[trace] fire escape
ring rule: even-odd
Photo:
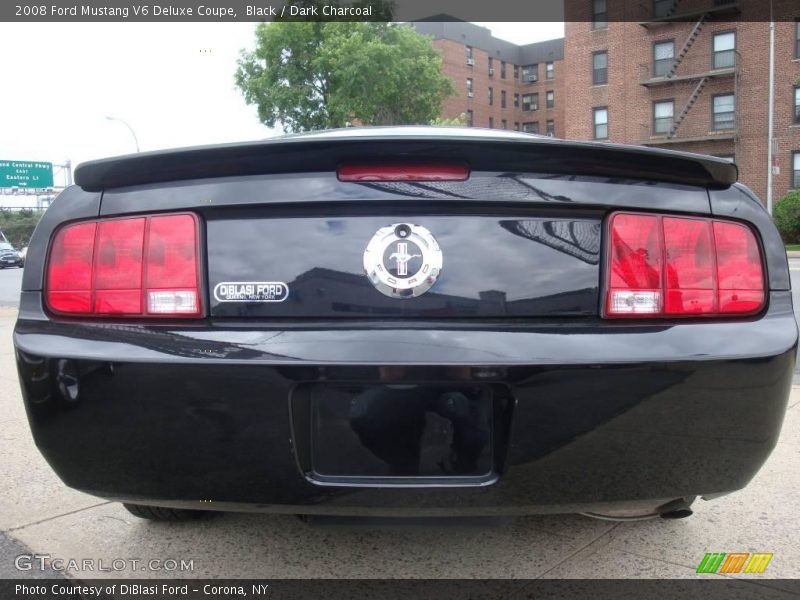
[[[653,20],[639,23],[643,27],[652,30],[668,23],[681,22],[693,22],[693,26],[679,50],[667,59],[656,60],[655,54],[651,63],[640,65],[641,74],[640,84],[651,91],[662,90],[666,85],[676,90],[671,117],[659,117],[653,112],[652,121],[641,125],[641,143],[647,145],[675,144],[719,140],[733,140],[734,146],[738,143],[739,54],[734,48],[718,58],[717,54],[704,51],[690,52],[706,24],[715,17],[739,13],[738,0],[654,0],[653,5]],[[732,91],[734,99],[732,120],[723,122],[724,128],[717,127],[718,123],[712,121],[708,131],[684,132],[681,127],[702,95],[709,82],[718,79],[732,79]],[[694,10],[700,5],[702,9],[689,11],[689,3]],[[687,98],[684,94],[688,87],[691,91]]]

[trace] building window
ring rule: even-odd
[[[527,94],[522,94],[522,109],[527,112],[534,111],[538,110],[538,93],[531,93]]]
[[[608,139],[608,111],[607,107],[599,107],[593,109],[594,139]]]
[[[547,135],[554,136],[555,134],[555,129],[554,120],[547,120],[546,125],[546,131]]]
[[[466,123],[468,127],[472,127],[473,125],[473,111],[471,110],[467,110],[466,113]]]
[[[800,21],[797,21],[795,28],[795,57],[800,59]]]
[[[713,69],[733,68],[735,64],[735,32],[717,33],[713,38]]]
[[[795,86],[794,91],[794,122],[800,124],[800,86]]]
[[[519,108],[520,104],[520,94],[518,93],[514,93],[514,106],[515,108]]]
[[[506,130],[507,128],[507,121],[506,119],[502,119],[501,122],[501,126],[503,130]]]
[[[473,79],[471,78],[467,78],[466,81],[466,86],[467,96],[469,97],[473,97]]]
[[[671,70],[674,63],[674,41],[658,42],[653,45],[653,56],[654,60],[653,77],[659,77],[667,75]]]
[[[489,56],[488,61],[488,72],[489,76],[493,76],[494,75],[493,58]]]
[[[549,109],[553,109],[554,107],[554,91],[547,91],[546,94],[546,108]]]
[[[655,134],[669,134],[673,126],[674,108],[674,100],[654,101],[653,108],[653,130]]]
[[[546,65],[546,79],[553,79],[554,77],[554,63],[552,62],[547,62]]]
[[[656,18],[660,18],[668,16],[672,7],[676,0],[653,0],[653,16]]]
[[[608,27],[607,0],[591,0],[592,4],[592,25],[593,29],[600,29]]]
[[[488,87],[488,102],[489,106],[493,106],[494,96],[492,87]]]
[[[800,152],[793,152],[793,162],[792,183],[792,187],[796,189],[800,189]]]
[[[465,46],[466,59],[468,60],[468,61],[473,59],[473,48],[470,46]]]
[[[532,83],[538,81],[538,64],[524,65],[522,74],[524,83]]]
[[[735,125],[735,101],[733,93],[713,96],[713,130],[720,130],[733,129]]]
[[[518,65],[514,65],[513,68],[513,76],[515,80],[518,80],[519,78],[519,67]]]
[[[514,129],[515,131],[519,131],[520,129],[520,123],[518,122],[514,122]]]
[[[494,128],[494,121],[493,117],[489,117],[489,128]]]
[[[501,108],[506,108],[507,106],[507,93],[505,90],[501,90]]]
[[[603,85],[608,83],[608,56],[606,51],[601,52],[597,52],[593,54],[593,70],[592,81],[593,85]]]
[[[539,132],[539,124],[538,120],[533,122],[524,122],[522,125],[522,131],[527,133],[538,134]]]
[[[501,60],[500,77],[503,79],[507,78],[506,77],[506,62]]]

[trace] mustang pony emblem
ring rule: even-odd
[[[443,264],[442,251],[430,231],[423,227],[407,223],[396,223],[378,230],[367,245],[363,259],[365,272],[372,283],[381,293],[394,298],[406,298],[418,296],[424,293],[434,285],[438,278]]]
[[[397,264],[397,274],[401,276],[408,275],[408,261],[416,257],[422,258],[422,254],[408,254],[408,243],[404,242],[398,242],[397,247],[397,251],[388,256],[390,260],[396,260]]]

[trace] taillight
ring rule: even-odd
[[[343,165],[338,168],[338,180],[348,182],[391,181],[463,181],[468,179],[470,172],[468,167],[464,165],[443,164],[423,165],[361,165]]]
[[[50,249],[45,294],[47,306],[55,313],[67,315],[143,317],[147,316],[196,317],[201,315],[197,217],[192,214],[172,214],[129,218],[107,219],[65,226],[57,232]]]
[[[753,231],[743,224],[709,219],[639,214],[617,213],[610,218],[608,233],[607,288],[605,315],[609,317],[673,317],[747,315],[759,312],[765,303],[764,280],[761,252]]]

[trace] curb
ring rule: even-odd
[[[787,257],[790,258],[800,258],[800,251],[787,251]]]

